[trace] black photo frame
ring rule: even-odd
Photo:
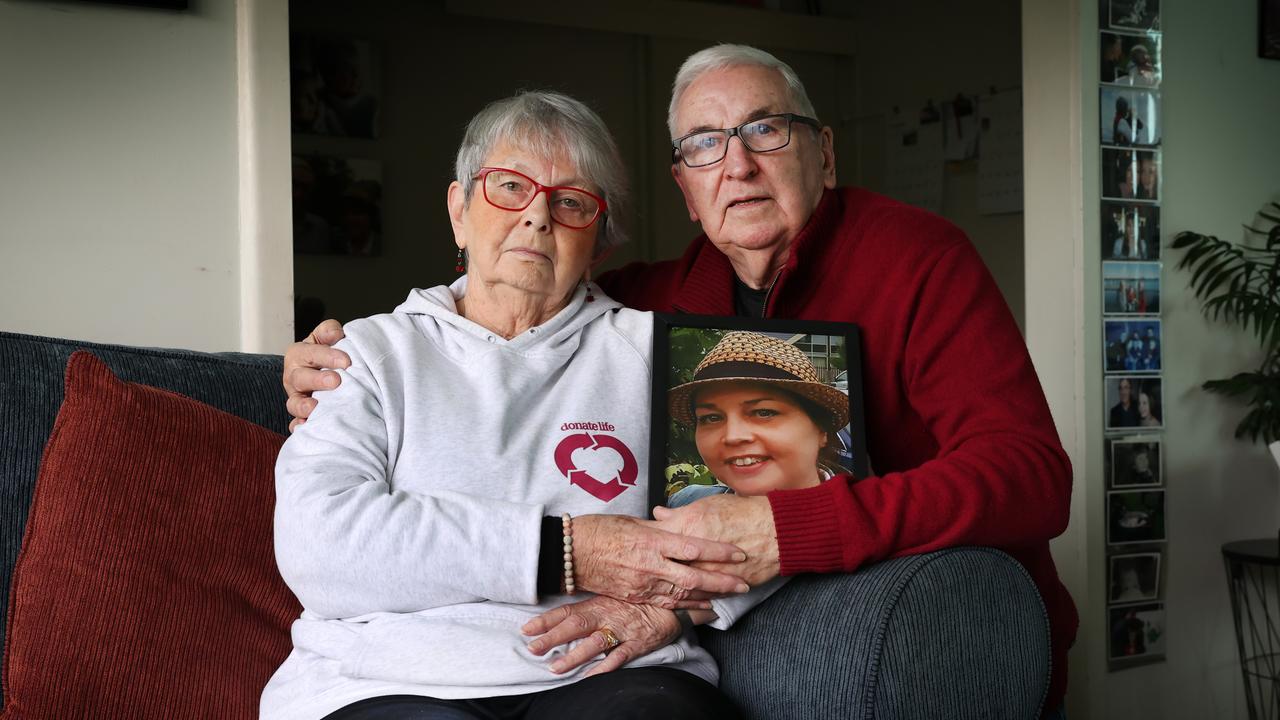
[[[1259,0],[1258,45],[1258,54],[1260,58],[1280,60],[1280,0]]]
[[[651,440],[650,451],[650,506],[667,505],[668,495],[690,485],[721,485],[706,464],[687,461],[702,459],[697,449],[692,427],[679,423],[671,416],[668,405],[670,389],[692,379],[695,366],[728,332],[745,332],[765,335],[797,346],[809,358],[821,383],[845,392],[849,406],[849,425],[837,434],[838,442],[829,440],[827,447],[839,455],[839,466],[831,469],[838,472],[846,471],[859,478],[869,475],[863,395],[860,331],[856,325],[840,322],[662,314],[657,312],[654,319]],[[784,374],[773,378],[786,380]]]

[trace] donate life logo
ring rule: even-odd
[[[574,485],[607,503],[637,483],[638,465],[633,453],[624,443],[614,436],[601,433],[580,432],[566,436],[557,446],[554,452],[555,463],[560,472]],[[591,423],[589,425],[614,429],[612,425]],[[587,424],[566,423],[579,427]]]

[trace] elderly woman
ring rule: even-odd
[[[651,318],[592,292],[587,275],[593,259],[622,239],[618,223],[606,221],[627,200],[621,161],[603,122],[585,106],[561,94],[526,93],[489,105],[468,125],[446,200],[456,242],[468,273],[451,286],[414,291],[394,312],[348,323],[344,348],[353,361],[338,386],[285,445],[277,463],[276,550],[281,573],[305,608],[291,630],[295,648],[263,691],[261,717],[308,719],[424,718],[733,717],[736,712],[715,687],[715,664],[672,610],[597,595],[577,605],[573,627],[548,621],[547,612],[573,601],[575,593],[603,591],[626,570],[627,558],[603,556],[598,540],[614,524],[644,514],[649,417],[647,403]],[[675,607],[676,587],[745,591],[738,578],[672,563],[666,605]],[[695,541],[687,559],[741,560],[741,552],[731,546]]]

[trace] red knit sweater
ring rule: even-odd
[[[1036,582],[1050,616],[1053,674],[1045,707],[1054,710],[1062,701],[1066,685],[1066,654],[1079,624],[1074,604],[1058,577],[1047,543],[1067,527],[1072,475],[1021,334],[986,267],[962,231],[937,216],[861,189],[829,190],[793,244],[791,254],[767,298],[766,316],[852,322],[862,329],[862,365],[869,455],[879,475],[856,482],[842,476],[817,487],[769,493],[778,536],[782,574],[849,571],[886,558],[964,545],[996,546],[1020,561]],[[634,263],[598,278],[608,295],[637,310],[733,316],[733,270],[727,258],[703,235],[694,240],[679,260],[648,264]]]

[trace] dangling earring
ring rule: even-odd
[[[584,281],[586,289],[586,296],[585,301],[589,303],[596,301],[592,291],[590,280],[590,272],[588,271],[584,277]]]
[[[465,261],[463,249],[459,248],[457,256],[455,271],[459,274],[465,273]]]

